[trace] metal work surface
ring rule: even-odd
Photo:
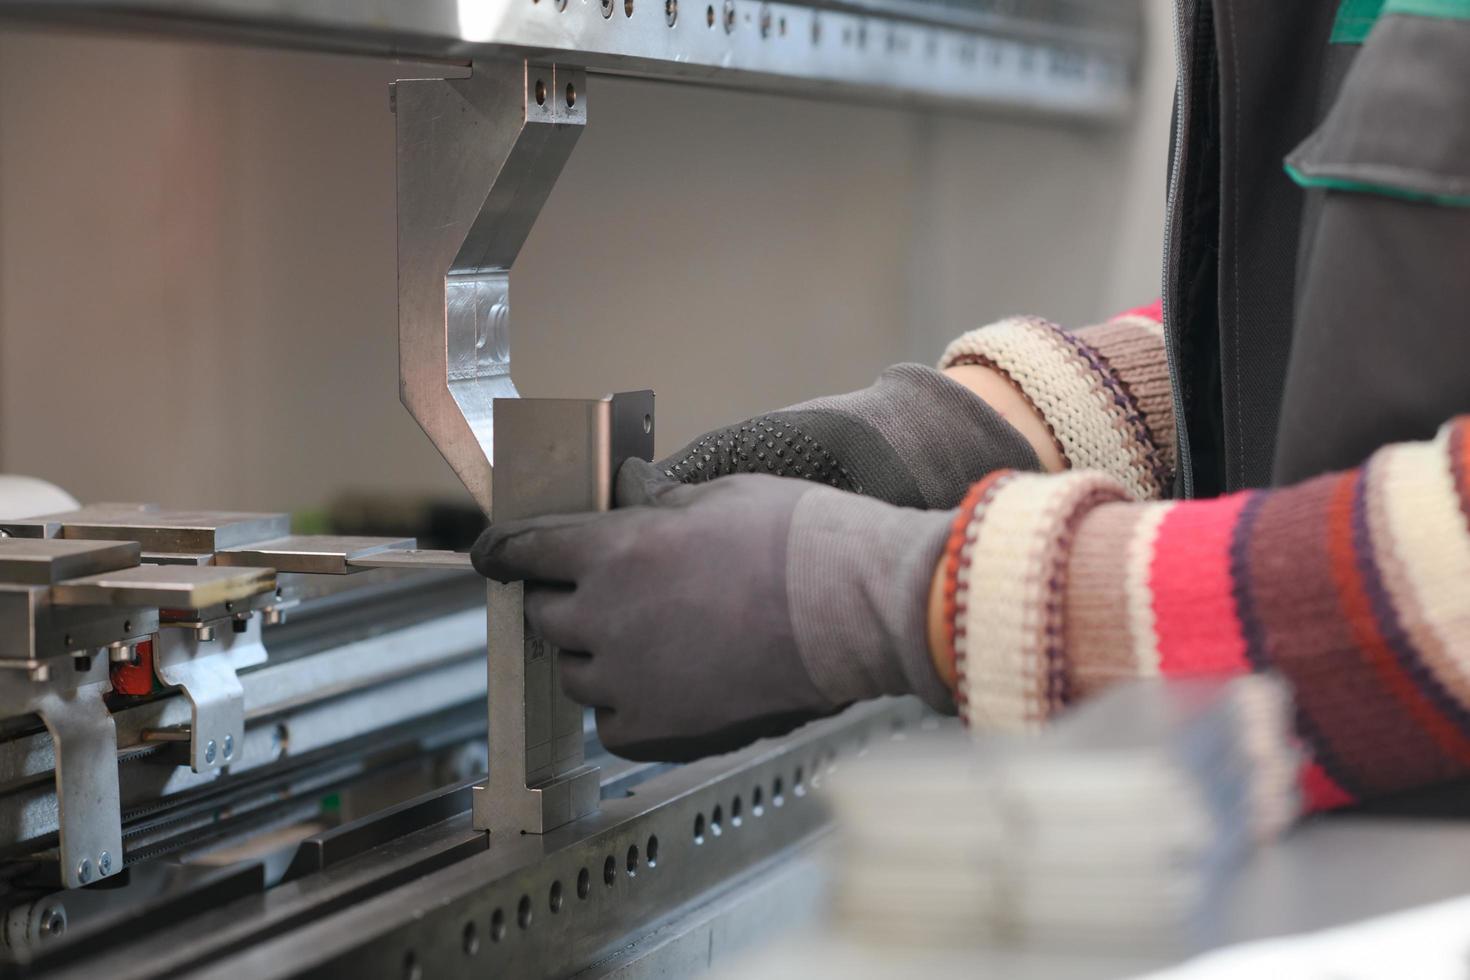
[[[1140,31],[1138,5],[1124,0],[1019,0],[958,5],[901,0],[826,0],[804,3],[751,0],[2,0],[0,16],[113,28],[130,28],[391,56],[467,60],[497,55],[530,56],[595,71],[799,93],[985,106],[1007,106],[1077,115],[1120,116],[1129,106]]]
[[[713,945],[712,917],[733,892],[768,878],[829,826],[822,786],[834,768],[875,741],[901,732],[927,715],[915,701],[872,703],[737,753],[681,767],[651,767],[622,776],[606,767],[601,811],[544,835],[524,835],[494,845],[471,828],[464,785],[453,786],[304,843],[307,870],[263,891],[258,881],[233,900],[197,904],[185,914],[153,917],[133,935],[116,942],[89,944],[81,934],[39,949],[33,972],[123,978],[178,973],[219,977],[298,975],[385,977],[475,975],[554,976],[622,970],[644,953],[679,952],[678,937],[703,928]]]

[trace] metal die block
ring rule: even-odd
[[[52,588],[52,602],[65,605],[151,605],[166,609],[198,609],[246,599],[275,589],[275,574],[271,569],[175,565],[147,565],[60,582]]]
[[[89,655],[114,644],[137,642],[159,629],[157,609],[146,607],[77,606],[56,606],[51,601],[50,589],[44,586],[0,586],[0,657],[16,666],[26,666],[34,672],[48,661],[64,656]]]
[[[243,688],[237,675],[237,670],[266,662],[267,654],[260,637],[261,625],[257,617],[250,617],[242,632],[223,632],[207,642],[193,632],[184,630],[164,630],[159,633],[153,660],[155,673],[161,683],[181,688],[190,706],[189,751],[190,768],[196,772],[214,771],[233,762],[244,746],[245,724]]]
[[[86,508],[80,511],[54,516],[61,524],[60,536],[67,538],[128,540],[138,542],[145,551],[170,553],[187,552],[212,552],[257,541],[286,536],[290,533],[289,516],[281,513],[221,512],[149,510],[121,510],[97,514]]]
[[[389,551],[412,549],[417,542],[412,538],[397,538],[315,535],[293,535],[245,546],[221,550],[214,555],[216,566],[273,568],[281,572],[345,575],[357,569],[352,561]]]
[[[197,566],[214,564],[214,554],[210,552],[172,552],[144,551],[141,556],[142,562],[148,564],[171,565],[193,565]]]
[[[141,549],[135,542],[71,540],[54,538],[0,538],[0,581],[29,585],[49,585],[61,580],[135,566],[139,563]]]
[[[18,538],[50,538],[61,537],[68,522],[109,522],[117,520],[136,519],[139,514],[158,511],[157,506],[152,504],[122,503],[97,503],[73,510],[21,519],[0,521],[0,531],[7,536]],[[72,536],[85,539],[85,534]]]

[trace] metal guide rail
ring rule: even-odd
[[[914,0],[821,0],[817,2],[774,2],[770,0],[0,0],[0,16],[109,29],[158,31],[279,45],[407,58],[483,60],[489,57],[527,57],[591,71],[805,94],[985,107],[1003,106],[1079,116],[1120,117],[1130,105],[1141,31],[1138,4],[1132,0],[976,0],[964,4]]]

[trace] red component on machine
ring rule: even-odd
[[[153,691],[153,644],[150,638],[139,643],[134,648],[134,658],[131,662],[115,663],[110,664],[110,676],[112,687],[115,693],[127,695],[147,695]]]

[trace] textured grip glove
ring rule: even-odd
[[[820,398],[708,433],[656,465],[668,477],[683,483],[697,483],[743,472],[795,477],[870,496],[901,506],[933,509],[956,507],[970,485],[995,469],[1040,470],[1040,465],[1030,444],[1003,418],[974,393],[935,370],[916,364],[901,364],[886,369],[871,387],[854,393]]]
[[[629,460],[618,475],[620,509],[611,512],[549,516],[490,527],[473,548],[474,567],[497,581],[526,580],[525,607],[529,628],[562,649],[561,680],[570,698],[596,708],[600,736],[608,749],[633,759],[684,760],[731,750],[762,736],[776,735],[863,698],[915,692],[945,710],[953,705],[930,661],[925,628],[929,585],[952,518],[948,512],[908,510],[802,481],[743,474],[696,487],[670,483],[646,461]]]

